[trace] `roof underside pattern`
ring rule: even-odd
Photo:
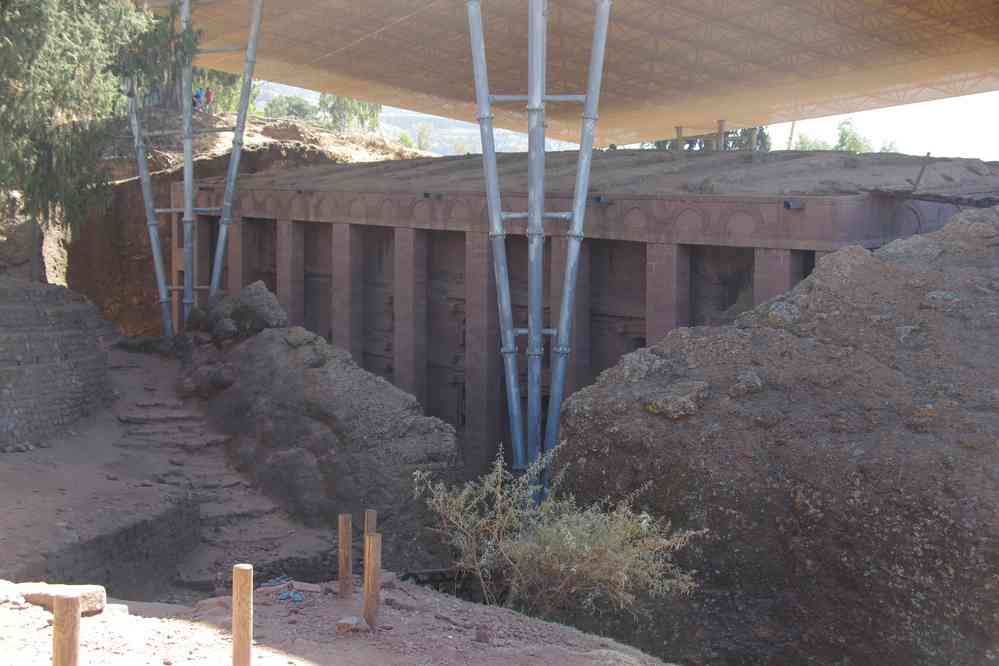
[[[712,131],[720,119],[735,127],[830,115],[995,90],[999,90],[999,1],[987,0],[616,0],[613,9],[598,141],[603,144],[671,137],[679,125],[690,135]],[[475,112],[465,2],[457,0],[266,0],[257,70],[259,78],[464,120],[474,120]],[[585,86],[593,23],[593,0],[550,0],[548,87],[550,93],[580,93]],[[524,0],[486,0],[483,4],[492,93],[519,94],[526,92],[527,4]],[[195,4],[195,22],[209,48],[245,43],[250,0],[214,0]],[[549,104],[549,135],[575,141],[579,130],[579,107]],[[203,55],[198,64],[233,72],[242,71],[241,53]],[[515,105],[496,108],[497,124],[518,131],[526,127],[523,109]]]

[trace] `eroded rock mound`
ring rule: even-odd
[[[256,281],[245,287],[235,296],[223,295],[214,300],[206,312],[194,310],[189,321],[189,327],[211,333],[216,338],[222,340],[238,337],[247,337],[268,328],[279,328],[288,326],[288,317],[275,296],[262,281]]]
[[[251,337],[237,341],[226,335],[195,347],[184,389],[210,399],[210,411],[225,429],[235,435],[232,452],[240,468],[252,475],[264,489],[308,524],[335,523],[338,512],[353,512],[358,525],[361,512],[369,507],[378,510],[385,537],[385,559],[388,564],[405,561],[407,566],[420,566],[419,553],[405,552],[419,532],[418,503],[413,500],[412,473],[418,469],[446,469],[452,462],[457,450],[454,428],[438,419],[424,416],[417,399],[359,367],[345,351],[332,347],[321,337],[298,327],[287,328],[284,312],[263,285],[250,285],[230,303],[220,302],[205,315],[210,331],[227,311],[242,336],[248,329],[241,321],[280,322],[282,327],[267,326]]]
[[[572,489],[585,498],[621,496],[650,481],[649,507],[678,526],[711,529],[712,538],[695,549],[687,566],[698,569],[704,588],[690,600],[657,607],[653,622],[616,626],[617,637],[689,663],[982,664],[995,657],[999,642],[999,302],[999,208],[964,212],[938,233],[897,241],[875,253],[852,247],[820,259],[815,273],[786,295],[754,309],[729,327],[676,330],[656,345],[630,355],[567,403],[562,422]]]

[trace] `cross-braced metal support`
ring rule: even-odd
[[[563,397],[570,343],[580,248],[583,235],[596,123],[610,15],[611,0],[596,0],[596,18],[587,91],[585,95],[546,95],[547,27],[547,0],[529,0],[528,93],[526,97],[511,95],[490,95],[489,90],[480,0],[468,0],[468,12],[486,185],[488,210],[498,297],[500,331],[504,358],[514,469],[522,470],[558,443],[559,414]],[[529,143],[528,168],[529,190],[527,220],[528,254],[528,326],[526,330],[514,329],[505,241],[505,220],[524,218],[523,214],[502,212],[493,129],[492,103],[527,101]],[[580,153],[572,212],[545,212],[545,102],[581,102],[584,106]],[[546,330],[543,322],[545,218],[569,221],[567,258],[558,328],[554,331]],[[525,443],[518,377],[516,337],[524,332],[527,336],[528,406]],[[556,335],[547,424],[542,424],[542,374],[545,335]]]
[[[130,88],[129,113],[134,138],[139,177],[142,190],[160,300],[163,311],[163,336],[172,336],[174,332],[169,295],[174,290],[182,290],[183,313],[185,322],[194,304],[194,236],[195,214],[220,213],[220,224],[209,289],[210,296],[214,296],[218,290],[225,258],[228,229],[232,221],[232,207],[251,92],[264,0],[251,0],[251,19],[237,119],[233,132],[233,146],[228,167],[222,207],[217,209],[195,209],[194,202],[193,141],[195,133],[193,126],[193,61],[184,62],[181,73],[183,164],[183,207],[179,210],[172,208],[155,208],[144,140],[145,136],[177,133],[170,131],[149,133],[142,130],[140,118],[140,102],[134,81]],[[182,212],[184,282],[182,288],[168,286],[158,234],[156,215],[173,213]],[[181,28],[188,31],[192,24],[191,0],[179,0]],[[202,52],[230,51],[226,49],[206,49]]]

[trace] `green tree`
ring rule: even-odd
[[[800,133],[797,138],[794,146],[794,150],[803,151],[825,151],[832,150],[832,146],[827,142],[819,139],[815,139],[803,133]]]
[[[107,175],[101,161],[113,142],[109,119],[124,112],[123,75],[135,76],[144,87],[163,62],[143,55],[146,46],[166,39],[165,21],[137,9],[131,0],[1,0],[0,5],[0,191],[21,190],[23,211],[37,220],[79,222],[103,190]],[[189,53],[187,49],[177,48],[172,53]]]
[[[414,149],[415,145],[413,140],[408,133],[404,132],[399,134],[398,140],[400,144],[407,148]]]
[[[852,119],[847,119],[838,124],[838,141],[834,148],[836,151],[844,151],[856,153],[866,153],[873,152],[873,147],[870,140],[859,133],[853,123]]]
[[[899,151],[896,140],[891,140],[886,142],[883,142],[879,151],[879,152],[884,153],[898,153]]]
[[[737,150],[748,150],[753,149],[752,143],[754,132],[754,128],[742,128],[729,135],[729,140],[730,148]],[[758,129],[756,149],[768,153],[771,149],[771,140],[767,128],[761,125]]]
[[[369,131],[377,130],[380,123],[379,119],[383,105],[360,101],[353,98],[324,93],[320,95],[319,106],[319,111],[325,123],[332,129],[336,131],[344,131],[354,129]]]
[[[431,144],[431,127],[426,124],[421,124],[417,129],[416,147],[420,150],[426,151],[430,150]]]
[[[213,91],[212,113],[237,113],[242,87],[242,76],[211,69],[205,69],[195,68],[194,73],[194,80],[193,87]],[[251,113],[255,112],[255,103],[260,91],[260,82],[254,82],[251,88],[249,107]]]
[[[267,102],[263,113],[268,117],[273,118],[292,118],[302,120],[316,120],[319,116],[319,108],[303,98],[299,96],[277,96]]]

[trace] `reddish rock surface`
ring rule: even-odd
[[[984,664],[995,657],[999,639],[999,446],[999,209],[966,211],[940,232],[895,242],[875,253],[852,247],[820,259],[815,273],[792,291],[745,314],[734,326],[676,330],[653,346],[631,354],[570,400],[563,413],[564,461],[570,465],[570,485],[582,498],[619,497],[651,482],[643,501],[657,514],[671,516],[675,526],[710,529],[712,538],[692,549],[686,565],[697,570],[703,587],[691,600],[653,608],[653,622],[610,621],[604,629],[651,652],[692,663]]]

